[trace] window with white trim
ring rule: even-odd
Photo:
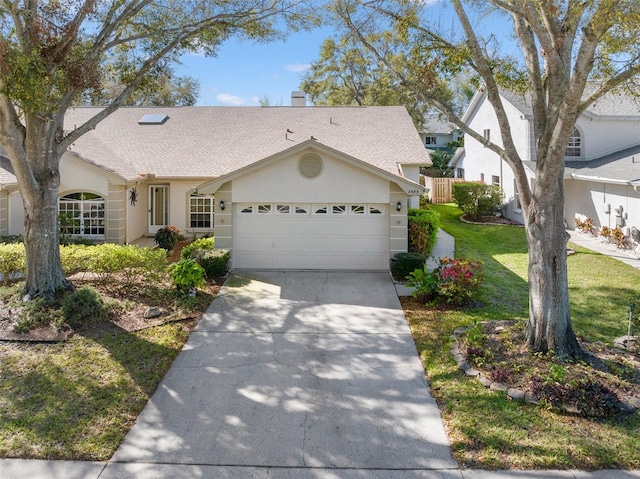
[[[241,214],[252,214],[253,212],[253,205],[248,205],[241,208],[240,211]]]
[[[290,214],[291,210],[291,206],[288,204],[277,204],[276,207],[276,214]]]
[[[305,205],[295,205],[294,210],[295,214],[300,214],[300,215],[309,213],[309,207]]]
[[[205,195],[191,194],[189,201],[189,220],[190,228],[197,229],[209,229],[213,228],[214,222],[213,218],[214,212],[214,200],[213,196]]]
[[[492,185],[499,186],[500,186],[500,176],[494,175],[492,175]]]
[[[351,214],[356,215],[361,215],[365,214],[365,206],[363,205],[351,205]]]
[[[437,142],[437,138],[434,136],[426,136],[425,139],[425,145],[436,145]]]
[[[566,148],[565,155],[567,157],[581,157],[581,137],[580,133],[577,128],[574,128]]]
[[[257,208],[258,215],[259,214],[270,214],[272,210],[272,205],[270,204],[259,204]]]
[[[103,239],[105,235],[105,202],[103,197],[92,193],[84,192],[80,192],[62,196],[58,201],[58,211],[61,216],[60,220],[62,233],[69,235],[97,239]]]
[[[373,206],[369,206],[369,214],[372,215],[377,215],[382,214],[382,210],[378,208]]]

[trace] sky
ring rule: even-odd
[[[197,104],[201,106],[259,106],[259,99],[267,97],[273,106],[290,106],[291,91],[298,91],[303,75],[311,63],[318,58],[322,41],[336,35],[336,28],[325,27],[310,31],[296,32],[289,35],[286,40],[263,44],[233,39],[229,40],[222,45],[216,57],[207,57],[195,54],[182,56],[182,64],[177,70],[178,75],[196,77],[200,82],[201,89]],[[421,0],[429,5],[427,11],[432,20],[436,19],[442,25],[452,27],[453,11],[448,0]],[[495,27],[499,30],[505,25],[502,19]]]
[[[291,92],[299,90],[299,85],[304,73],[318,56],[322,42],[334,34],[334,28],[323,28],[310,31],[293,33],[284,41],[262,44],[232,39],[223,44],[216,57],[209,58],[199,55],[187,55],[182,58],[182,65],[178,70],[178,74],[192,76],[200,81],[201,89],[197,105],[205,106],[219,105],[228,106],[258,106],[261,98],[268,97],[272,105],[290,105]]]

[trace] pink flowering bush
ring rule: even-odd
[[[470,302],[479,292],[482,280],[482,262],[465,259],[454,259],[445,257],[440,259],[440,265],[435,269],[434,273],[438,280],[438,293],[439,299],[448,304],[460,306]]]

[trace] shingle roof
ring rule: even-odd
[[[565,176],[569,176],[575,174],[591,178],[595,180],[622,182],[640,182],[640,144],[590,161],[569,161],[565,162]]]
[[[397,163],[429,164],[429,159],[410,117],[404,107],[197,107],[159,108],[121,108],[100,123],[96,128],[79,139],[70,147],[72,152],[125,178],[134,178],[141,174],[151,173],[159,177],[184,177],[213,178],[227,174],[314,137],[318,142],[398,176]],[[98,108],[77,108],[69,111],[65,121],[66,126],[79,125],[97,113]],[[141,125],[137,122],[146,114],[168,114],[169,118],[163,125]]]
[[[586,109],[585,113],[593,116],[616,117],[638,117],[640,114],[640,99],[624,93],[612,93],[610,92],[591,105]],[[501,90],[501,95],[516,107],[519,111],[528,116],[532,115],[531,96],[529,93],[523,94],[516,93],[506,90]],[[585,91],[585,96],[589,94],[592,89],[588,87]]]
[[[450,134],[454,130],[459,129],[451,123],[441,114],[435,113],[425,115],[423,130],[423,133],[444,134]]]

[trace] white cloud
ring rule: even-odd
[[[251,99],[252,102],[256,104],[259,104],[260,102],[260,98],[255,96],[254,95]]]
[[[221,103],[225,105],[238,106],[242,105],[246,103],[246,99],[226,93],[221,93],[216,96],[216,100]]]
[[[290,71],[297,73],[301,73],[309,69],[310,68],[310,64],[288,64],[290,65],[285,65],[285,67],[284,68]]]

